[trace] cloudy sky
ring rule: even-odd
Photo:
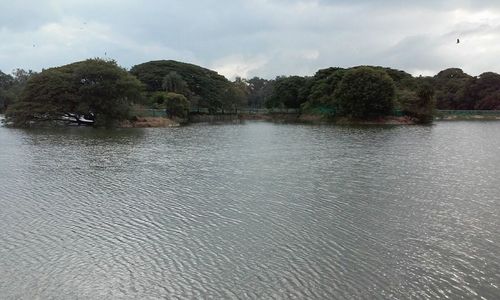
[[[278,75],[312,75],[318,69],[333,66],[345,67],[365,64],[389,66],[405,70],[413,74],[431,75],[447,67],[460,67],[474,76],[486,71],[500,72],[500,0],[422,0],[418,1],[384,0],[166,0],[0,0],[0,70],[8,73],[15,68],[39,70],[93,57],[115,58],[121,66],[128,68],[136,64],[152,60],[171,59],[194,63],[213,69],[230,78],[235,76],[272,78]],[[457,37],[462,41],[456,45]]]

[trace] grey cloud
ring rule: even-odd
[[[8,29],[16,32],[29,30],[33,30],[46,22],[48,22],[56,16],[56,13],[51,5],[42,5],[44,6],[37,5],[32,1],[2,1],[0,4],[0,30]],[[7,41],[3,41],[4,44]]]
[[[228,76],[236,75],[272,77],[284,74],[312,75],[317,69],[332,66],[348,66],[364,64],[386,65],[417,73],[421,71],[434,72],[453,64],[475,74],[487,70],[500,71],[499,67],[489,65],[498,49],[494,39],[500,38],[494,28],[500,27],[500,2],[487,0],[479,1],[453,0],[435,1],[409,1],[386,0],[377,1],[317,0],[201,0],[169,1],[111,0],[95,1],[73,0],[69,1],[55,0],[42,1],[24,0],[0,5],[0,69],[8,71],[15,67],[39,69],[91,57],[108,55],[126,67],[153,59],[177,59],[215,68]],[[463,37],[464,43],[458,50],[454,43],[457,36]]]

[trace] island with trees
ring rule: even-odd
[[[162,117],[183,121],[202,115],[232,115],[256,118],[279,118],[284,114],[292,114],[296,120],[317,120],[336,123],[370,122],[383,123],[394,121],[405,123],[431,123],[436,115],[436,110],[500,110],[500,74],[489,72],[473,77],[458,69],[443,70],[433,77],[415,77],[404,71],[376,66],[361,66],[350,68],[328,68],[317,71],[313,76],[279,76],[272,80],[255,77],[250,79],[237,78],[231,81],[216,72],[196,65],[169,60],[153,61],[133,66],[129,71],[121,67],[115,61],[96,58],[47,69],[38,73],[17,69],[10,75],[0,71],[0,113],[5,113],[6,122],[12,126],[23,127],[43,125],[68,124],[103,126],[120,126],[137,122],[147,110],[165,112]]]

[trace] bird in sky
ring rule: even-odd
[[[460,39],[457,39],[457,44],[460,44]]]

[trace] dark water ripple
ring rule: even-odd
[[[431,127],[330,127],[250,123],[245,125],[199,126],[165,129],[108,131],[80,129],[36,130],[25,131],[0,128],[0,298],[13,299],[334,299],[500,299],[500,122],[440,123]]]

